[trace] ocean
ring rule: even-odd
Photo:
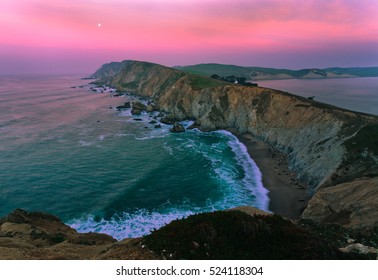
[[[277,80],[257,81],[259,86],[271,88],[289,92],[301,96],[306,97],[315,96],[314,100],[354,111],[377,115],[378,115],[378,77],[369,77],[367,78],[359,78],[311,79],[301,79]]]
[[[136,121],[130,110],[118,111],[114,108],[128,100],[137,101],[136,97],[114,97],[108,93],[95,93],[89,90],[89,84],[78,76],[2,76],[0,80],[0,218],[16,208],[21,208],[30,211],[43,211],[57,216],[80,232],[102,232],[119,239],[142,236],[172,221],[195,213],[225,209],[247,204],[267,211],[269,202],[268,192],[263,186],[259,169],[249,156],[245,146],[234,136],[227,131],[205,132],[190,129],[183,133],[169,133],[170,126],[163,125],[159,130],[150,122],[157,113],[151,114],[143,113]],[[187,127],[191,122],[182,122]]]

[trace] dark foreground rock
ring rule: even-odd
[[[16,259],[20,260],[27,259],[156,259],[154,254],[142,248],[138,239],[125,240],[118,242],[112,237],[106,234],[94,233],[80,233],[61,222],[59,218],[49,214],[37,212],[27,212],[17,208],[16,210],[0,220],[0,259]],[[123,248],[122,252],[119,252],[119,247]]]
[[[378,228],[362,231],[347,229],[338,225],[324,225],[308,220],[302,220],[294,222],[250,207],[240,207],[230,211],[197,214],[181,220],[174,221],[160,229],[154,231],[149,235],[139,238],[129,238],[119,241],[105,234],[93,233],[80,233],[61,222],[57,217],[49,214],[37,212],[28,212],[18,209],[0,220],[0,259],[152,259],[330,259],[377,259]]]
[[[143,238],[143,244],[161,256],[168,259],[377,259],[377,250],[368,246],[370,251],[366,250],[364,255],[360,251],[340,250],[339,246],[344,247],[348,243],[344,229],[340,226],[328,227],[305,221],[294,223],[277,215],[249,215],[240,211],[220,212],[197,214],[182,220],[173,221],[168,225]]]

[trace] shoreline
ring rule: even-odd
[[[308,201],[306,190],[306,185],[295,180],[295,174],[289,170],[286,156],[277,152],[267,144],[248,133],[240,134],[234,129],[225,129],[230,132],[244,145],[245,145],[250,158],[255,162],[261,173],[263,187],[268,190],[268,195],[269,199],[268,210],[276,214],[292,219],[299,219]],[[135,98],[128,96],[127,100],[133,102]],[[139,96],[136,96],[139,101]]]
[[[286,155],[275,151],[272,147],[248,133],[240,134],[234,129],[225,129],[234,135],[243,145],[245,145],[250,158],[255,162],[261,173],[263,187],[268,190],[268,195],[269,199],[268,210],[274,213],[290,219],[299,219],[309,199],[306,190],[307,185],[302,182],[296,180],[296,177],[293,171],[289,170]],[[128,98],[128,101],[134,102],[134,98]],[[135,96],[139,99],[139,96]]]
[[[279,153],[277,153],[268,145],[262,141],[257,139],[250,134],[234,134],[246,147],[249,155],[259,168],[262,174],[262,182],[264,187],[269,191],[268,195],[270,200],[269,203],[269,211],[287,218],[294,219],[298,219],[300,216],[307,202],[308,198],[306,192],[306,188],[304,184],[295,180],[295,174],[289,170],[286,157]]]

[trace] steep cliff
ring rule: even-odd
[[[190,119],[195,120],[202,130],[229,129],[234,129],[239,133],[250,133],[274,147],[288,154],[290,168],[297,173],[301,180],[309,183],[309,194],[313,195],[318,189],[355,180],[364,177],[374,177],[378,175],[378,117],[346,110],[276,90],[259,87],[248,87],[224,82],[183,72],[178,70],[146,62],[124,61],[120,65],[106,65],[95,73],[93,77],[102,83],[106,83],[122,91],[127,91],[135,94],[153,99],[155,104],[160,110],[168,112],[177,120]]]
[[[267,142],[274,147],[286,152],[290,158],[290,165],[313,189],[321,185],[328,186],[337,183],[348,181],[354,178],[368,175],[375,176],[378,165],[378,145],[377,141],[378,131],[378,117],[349,111],[279,91],[265,88],[240,86],[185,73],[178,70],[146,62],[125,61],[120,64],[124,66],[116,71],[109,71],[111,65],[106,65],[95,73],[93,77],[104,83],[110,84],[119,90],[132,92],[141,96],[153,98],[159,109],[168,112],[177,119],[195,119],[203,130],[225,129],[234,128],[240,133],[248,132]]]

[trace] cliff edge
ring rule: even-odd
[[[359,184],[360,188],[378,189],[375,178],[378,174],[378,117],[371,115],[350,111],[269,88],[251,87],[228,83],[147,62],[125,61],[119,63],[106,64],[93,74],[98,83],[107,84],[117,89],[150,98],[158,109],[169,113],[171,117],[177,120],[192,119],[201,130],[231,129],[241,134],[249,133],[288,155],[290,169],[294,171],[300,179],[308,184],[308,192],[311,197],[320,190],[355,181],[371,182],[367,184]],[[378,202],[378,194],[374,191],[373,198],[367,203]],[[313,198],[310,202],[311,207],[316,207],[317,201]],[[351,226],[369,226],[365,224],[350,223]],[[326,201],[329,205],[334,204],[332,200]],[[344,213],[349,213],[353,206],[348,206],[349,210]],[[336,211],[344,211],[342,206]],[[343,199],[341,194],[337,199]],[[310,215],[308,210],[305,214]]]

